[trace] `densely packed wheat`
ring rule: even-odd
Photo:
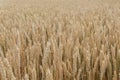
[[[100,7],[92,9],[88,8],[89,9],[82,9],[75,11],[65,12],[60,11],[58,7],[42,9],[38,7],[29,7],[20,9],[20,8],[13,6],[14,7],[1,8],[0,11],[0,80],[120,80],[120,21],[120,7]]]

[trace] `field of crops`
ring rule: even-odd
[[[0,80],[120,80],[120,1],[116,0],[112,1],[113,0],[19,0],[21,1],[13,0],[0,0]]]

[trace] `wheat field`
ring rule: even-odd
[[[120,1],[118,0],[60,0],[19,0],[21,1],[13,0],[0,0],[0,80],[120,80]]]

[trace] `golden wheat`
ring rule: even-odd
[[[90,3],[86,0],[82,2],[78,0],[73,1],[71,0],[66,1],[48,0],[42,1],[34,0],[36,1],[31,0],[27,2],[22,0],[18,2],[13,0],[14,1],[0,8],[0,80],[120,80],[120,21],[120,10],[119,1],[115,0],[115,1],[108,0],[104,1],[96,0],[98,1],[91,0]]]

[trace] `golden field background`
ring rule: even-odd
[[[120,5],[120,1],[118,0],[60,0],[19,0],[21,1],[13,0],[0,0],[0,80],[120,80]]]

